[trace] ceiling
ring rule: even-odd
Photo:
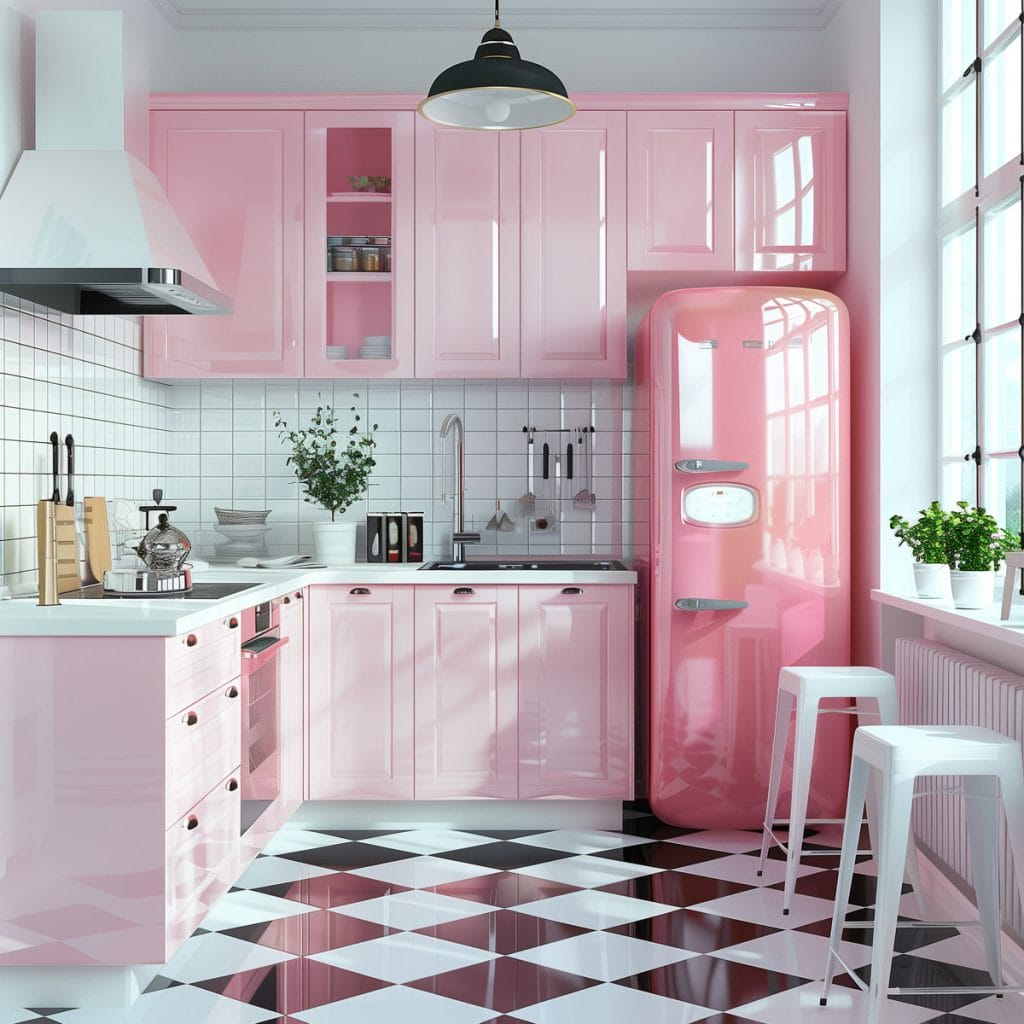
[[[177,0],[149,0],[175,30],[205,30],[436,29],[485,29],[491,17],[490,0],[445,0],[441,5],[405,0],[376,0],[372,6],[350,0]],[[674,0],[594,0],[577,6],[547,5],[534,0],[506,0],[502,12],[503,24],[509,29],[604,29],[618,31],[633,29],[820,30],[826,27],[845,0]]]

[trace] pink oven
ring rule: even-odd
[[[281,775],[280,753],[281,741],[281,707],[280,703],[281,655],[289,638],[280,636],[278,600],[260,604],[242,611],[241,663],[242,733],[241,796],[243,801],[271,802],[280,794]],[[251,808],[255,812],[252,821],[263,809]]]

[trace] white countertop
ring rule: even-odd
[[[1000,619],[1001,607],[1002,579],[999,575],[996,587],[998,598],[990,607],[978,610],[956,609],[950,599],[923,599],[913,596],[896,594],[876,589],[871,591],[872,601],[913,613],[932,620],[995,640],[1024,644],[1024,600],[1016,596],[1007,620]]]
[[[258,586],[215,600],[177,599],[172,597],[108,599],[63,599],[59,606],[40,607],[34,597],[0,601],[0,636],[172,636],[198,628],[224,616],[306,586],[318,584],[406,584],[451,586],[456,585],[539,585],[636,584],[638,575],[632,571],[609,571],[551,570],[535,571],[494,570],[421,571],[413,565],[372,565],[358,562],[350,567],[325,569],[245,569],[215,566],[194,573],[194,582],[258,582]]]

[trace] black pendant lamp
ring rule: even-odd
[[[522,60],[511,36],[500,25],[499,0],[495,1],[495,26],[484,34],[473,59],[453,65],[438,75],[418,109],[421,114],[433,122],[446,126],[488,130],[514,130],[541,127],[560,123],[577,112],[561,80],[552,72],[539,64]]]

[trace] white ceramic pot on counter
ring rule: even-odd
[[[354,564],[355,560],[356,538],[357,524],[350,522],[324,522],[313,524],[313,538],[316,560],[329,567]]]
[[[954,606],[961,609],[977,609],[986,608],[994,602],[994,570],[972,571],[951,570],[950,574],[952,594]]]

